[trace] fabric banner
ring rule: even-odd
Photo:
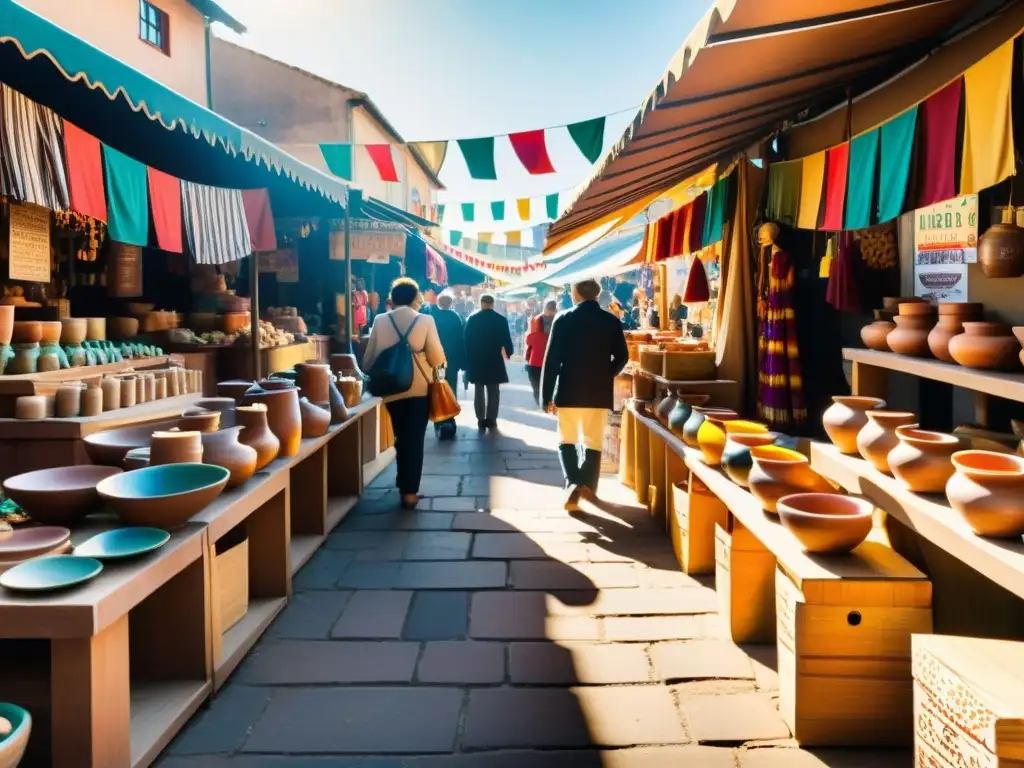
[[[506,240],[506,244],[512,246],[521,246],[522,240],[522,231],[511,231],[506,233],[505,232]]]
[[[802,159],[800,202],[797,220],[797,227],[807,229],[817,229],[820,218],[826,166],[826,152],[823,151]]]
[[[482,137],[484,138],[462,139],[456,140],[466,162],[471,178],[479,180],[497,180],[494,152],[494,137]]]
[[[148,245],[149,217],[147,167],[136,160],[103,144],[103,154],[106,183],[109,235],[112,239],[126,244],[144,246]]]
[[[475,221],[475,203],[461,203],[461,209],[462,217],[464,222],[470,223]]]
[[[510,134],[509,139],[516,154],[522,164],[531,175],[539,175],[553,173],[554,169],[547,151],[545,135],[545,131],[542,129]]]
[[[964,132],[961,177],[959,193],[963,195],[974,194],[1007,178],[1014,173],[1015,165],[1011,101],[1011,85],[1014,72],[1014,50],[1015,40],[1011,39],[967,70],[964,76],[965,102]]]
[[[516,201],[517,209],[519,216],[522,221],[528,221],[530,218],[531,202],[529,198],[519,199]]]
[[[492,239],[492,233],[488,232],[478,232],[476,236],[477,242],[483,244],[487,244],[491,243]]]
[[[149,167],[147,171],[147,178],[150,206],[157,247],[162,250],[175,253],[183,253],[181,191],[180,182],[178,178]]]
[[[838,231],[843,229],[846,192],[849,160],[849,143],[844,143],[827,150],[825,197],[825,209],[821,229]]]
[[[602,117],[571,124],[567,126],[567,130],[579,150],[589,162],[596,163],[601,156],[603,147],[606,118]]]
[[[494,201],[490,203],[492,219],[496,222],[503,221],[505,217],[505,205],[504,201]]]
[[[64,125],[64,141],[67,160],[68,178],[72,210],[106,223],[108,217],[103,179],[103,169],[101,145],[98,139],[65,120]]]
[[[879,131],[876,129],[856,137],[850,143],[847,186],[844,216],[844,228],[850,230],[866,228],[872,224],[872,219],[879,140]]]
[[[273,215],[267,188],[242,190],[242,198],[253,252],[263,252],[276,251],[278,247]]]
[[[774,163],[770,165],[769,172],[767,215],[769,219],[792,227],[796,226],[800,211],[800,200],[803,160],[794,160],[792,161]]]
[[[253,251],[245,214],[245,210],[240,190],[220,188],[182,181],[181,186],[183,217],[190,250],[196,263],[217,265],[230,263],[249,255]]]
[[[722,240],[724,225],[726,219],[729,196],[730,177],[726,176],[718,180],[708,195],[709,199],[706,217],[705,230],[702,237],[702,248]]]
[[[320,150],[327,167],[332,174],[348,181],[353,181],[353,157],[351,144],[320,144]]]
[[[688,252],[693,252],[701,250],[704,239],[703,235],[707,214],[709,198],[708,193],[702,193],[695,198],[692,203],[692,211],[690,217],[690,224],[688,232]]]
[[[959,118],[964,79],[958,77],[954,82],[932,95],[920,105],[917,154],[928,161],[917,164],[920,174],[917,185],[917,198],[913,208],[921,208],[955,197],[957,188],[955,162],[958,136]]]
[[[918,108],[916,106],[882,125],[880,131],[880,149],[877,212],[877,221],[882,224],[900,216],[907,201],[907,192],[913,155],[917,122]]]
[[[462,239],[462,232],[455,230],[450,230],[449,235],[449,241],[452,246],[458,246]]]
[[[443,220],[446,207],[445,203],[439,203],[436,207],[436,223],[440,224]]]
[[[545,197],[546,214],[549,219],[554,220],[558,219],[559,193],[553,193]]]
[[[448,141],[437,141],[435,142],[418,142],[411,145],[420,153],[427,165],[435,175],[438,174],[444,163],[447,153],[448,145]]]
[[[392,152],[392,148],[390,144],[377,144],[373,145],[366,145],[365,148],[371,159],[377,171],[381,181],[388,182],[399,182],[399,178]]]

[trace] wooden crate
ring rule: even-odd
[[[914,635],[912,656],[915,758],[918,766],[989,768],[1019,768],[1024,765],[1024,644],[1018,642],[946,636]]]
[[[662,521],[666,521],[666,515],[668,490],[666,486],[666,446],[662,437],[653,430],[648,429],[648,446],[649,488],[648,508],[651,515]]]
[[[249,599],[249,553],[248,538],[244,526],[240,526],[216,542],[213,577],[220,609],[217,630],[221,635],[243,619],[248,609]]]
[[[691,475],[690,483],[678,483],[673,485],[673,500],[675,508],[673,538],[674,545],[678,538],[677,558],[683,571],[691,575],[716,573],[716,524],[728,529],[728,512],[724,504],[699,480]]]
[[[662,376],[669,380],[692,381],[714,380],[716,376],[715,353],[711,351],[692,352],[688,351],[666,351],[664,354]]]
[[[719,611],[735,643],[769,643],[775,640],[775,613],[774,578],[776,563],[775,558],[747,528],[731,515],[727,528],[715,522],[715,560],[716,590],[719,600]]]
[[[635,459],[634,455],[635,447],[636,418],[631,409],[627,407],[623,412],[620,432],[621,440],[619,455],[619,481],[628,488],[634,488]]]

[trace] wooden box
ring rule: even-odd
[[[664,355],[662,376],[666,379],[674,381],[703,381],[714,380],[716,376],[715,353],[711,351],[692,352],[688,351],[666,351]]]
[[[948,636],[914,635],[912,657],[915,764],[919,766],[989,768],[1021,768],[1024,764],[1024,643]]]
[[[640,347],[639,360],[642,370],[652,375],[662,375],[664,366],[664,361],[665,353],[656,347],[644,345]]]
[[[678,539],[677,558],[683,571],[690,575],[715,573],[716,566],[715,524],[728,528],[728,512],[724,504],[706,488],[700,480],[692,475],[689,483],[678,483],[673,485],[673,498],[675,509],[673,532],[673,544]]]
[[[728,529],[720,523],[715,522],[715,562],[716,590],[719,600],[719,611],[735,643],[769,643],[775,641],[775,558],[748,529],[733,516],[729,516]]]
[[[215,598],[219,601],[220,609],[219,615],[220,625],[216,630],[222,635],[246,616],[249,602],[249,544],[245,526],[239,526],[216,542],[216,555],[214,561],[216,591]]]

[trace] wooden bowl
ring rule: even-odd
[[[231,473],[222,467],[197,463],[181,463],[148,467],[116,475],[99,482],[97,492],[110,508],[128,525],[149,526],[171,530],[184,526],[192,516],[199,513],[223,491]]]
[[[41,321],[15,321],[14,324],[12,338],[12,343],[16,344],[23,343],[37,343],[42,340],[43,330]]]
[[[87,322],[86,318],[66,318],[60,321],[62,325],[61,341],[66,345],[79,345],[86,340],[87,328]]]
[[[42,524],[67,526],[77,523],[99,504],[99,497],[96,491],[97,484],[106,478],[121,473],[121,468],[86,464],[81,465],[40,470],[12,476],[3,481],[3,488],[6,494],[29,514],[34,521]]]

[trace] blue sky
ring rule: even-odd
[[[614,142],[657,82],[676,50],[711,4],[709,0],[288,0],[220,0],[221,4],[247,26],[250,33],[240,38],[218,26],[217,34],[314,73],[368,93],[407,140],[430,140],[500,134],[562,124],[628,109],[607,122],[606,147]],[[531,177],[519,164],[506,140],[497,140],[498,182],[470,180],[458,149],[452,148],[441,176],[450,190],[439,199],[450,202],[537,196],[574,187],[589,177],[591,169],[563,132],[548,139],[556,174]]]

